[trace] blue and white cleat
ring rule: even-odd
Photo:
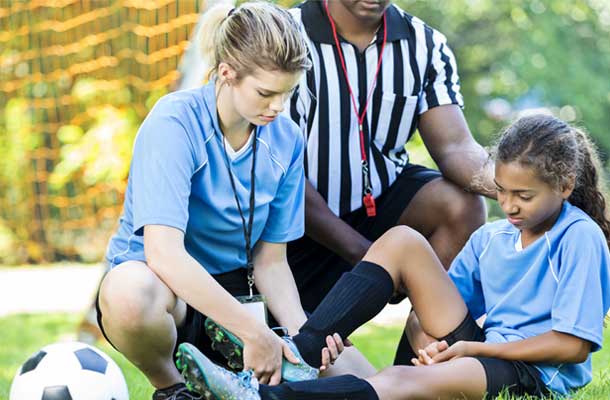
[[[242,370],[244,366],[243,363],[243,344],[239,338],[211,319],[207,318],[204,324],[206,334],[210,337],[213,349],[221,353],[227,360],[229,367],[235,370]],[[312,367],[304,361],[296,345],[290,336],[283,336],[282,339],[286,342],[293,353],[300,362],[299,364],[294,364],[283,358],[282,363],[282,381],[295,382],[310,380],[316,380],[319,376],[319,370]]]
[[[189,343],[183,343],[178,346],[178,351],[176,355],[176,365],[184,378],[189,389],[202,395],[205,400],[260,400],[261,398],[258,392],[259,384],[251,371],[233,373],[215,364],[210,360],[194,346]]]

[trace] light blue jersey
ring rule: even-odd
[[[224,155],[223,140],[217,116],[214,82],[203,87],[174,93],[161,98],[143,122],[136,138],[123,210],[118,231],[109,243],[106,258],[112,267],[128,260],[145,261],[143,245],[143,226],[153,224],[173,227],[185,232],[185,249],[212,275],[246,267],[245,242],[241,219],[236,204]],[[257,144],[255,208],[251,243],[261,240],[282,243],[302,237],[304,230],[304,174],[303,165],[304,139],[297,125],[288,118],[280,114],[271,124],[256,128]],[[250,177],[252,162],[251,139],[245,149],[229,154],[237,192],[246,221],[249,214]]]
[[[464,248],[453,262],[449,274],[465,301],[471,314],[476,318],[488,314],[483,328],[488,342],[499,343],[515,341],[546,333],[552,330],[573,335],[592,342],[592,351],[600,350],[602,343],[603,320],[610,307],[610,256],[605,238],[601,230],[593,220],[580,209],[564,202],[560,215],[553,228],[524,249],[520,248],[520,231],[505,220],[486,224],[474,233]],[[591,379],[591,354],[584,363],[555,365],[545,364],[535,364],[548,388],[562,394],[587,384]]]

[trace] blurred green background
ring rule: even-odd
[[[70,1],[42,3],[10,0],[0,3],[0,195],[0,264],[52,262],[66,260],[87,262],[100,260],[120,212],[134,136],[142,119],[159,97],[169,91],[180,75],[176,69],[204,3],[194,0],[135,0],[82,2]],[[533,110],[547,111],[587,129],[600,147],[606,167],[610,145],[610,78],[610,0],[446,0],[442,1],[398,0],[394,3],[444,33],[456,54],[466,106],[464,111],[475,138],[486,145],[501,128],[521,113]],[[419,140],[410,144],[414,160],[430,164]],[[291,7],[296,1],[280,0],[280,4]],[[499,211],[492,206],[490,214],[498,217]]]

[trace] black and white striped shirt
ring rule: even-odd
[[[408,162],[408,155],[404,146],[416,129],[420,115],[433,107],[446,104],[463,104],[455,59],[442,34],[392,4],[387,11],[387,41],[380,70],[364,123],[365,147],[368,151],[373,196],[377,197],[391,185]],[[305,161],[306,174],[311,183],[326,200],[331,210],[341,216],[362,207],[363,183],[358,124],[341,66],[330,25],[321,1],[309,1],[290,11],[302,27],[310,49],[313,67],[303,78],[290,103],[289,113],[306,134],[307,146]],[[341,39],[341,45],[352,90],[362,111],[371,82],[374,77],[383,40],[383,31],[381,27],[376,37],[362,54],[350,43]]]

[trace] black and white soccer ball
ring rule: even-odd
[[[124,378],[120,369],[112,359],[100,350],[87,344],[75,342],[49,344],[31,356],[19,369],[12,383],[10,393],[10,400],[128,400],[128,389]]]

